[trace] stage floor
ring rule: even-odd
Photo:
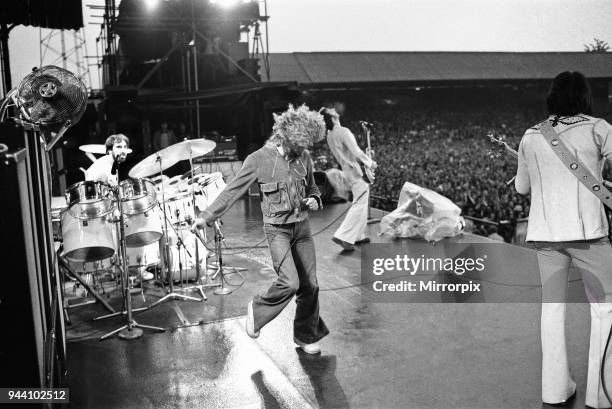
[[[539,279],[531,250],[506,245],[512,264],[512,276],[491,279],[485,288],[521,303],[379,303],[361,295],[360,249],[346,255],[330,240],[349,204],[328,205],[322,212],[314,213],[310,221],[316,244],[321,313],[332,333],[321,342],[323,353],[319,356],[308,356],[298,351],[292,341],[292,320],[296,304],[291,303],[280,316],[263,329],[257,341],[249,338],[243,330],[246,304],[252,295],[266,288],[273,279],[267,248],[244,249],[263,240],[258,198],[239,200],[223,220],[228,249],[227,263],[248,267],[246,284],[230,295],[218,296],[207,290],[208,302],[173,301],[137,316],[139,322],[171,328],[165,333],[146,332],[142,338],[130,341],[114,338],[101,342],[91,336],[73,336],[67,347],[71,408],[403,408],[541,408],[540,390]],[[589,305],[584,303],[568,304],[568,345],[572,370],[578,384],[577,398],[571,407],[583,408],[589,332]],[[488,239],[467,234],[453,241],[465,243],[490,243]],[[389,242],[377,236],[378,224],[369,225],[372,242]],[[575,279],[570,286],[576,299],[581,299],[581,283]],[[104,314],[100,305],[87,306],[89,316]],[[122,323],[116,318],[106,325],[112,329]]]

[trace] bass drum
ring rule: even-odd
[[[102,217],[90,219],[78,219],[72,216],[71,211],[65,211],[61,213],[61,226],[64,251],[65,257],[72,261],[80,262],[95,261],[110,258],[114,254],[117,247],[116,242],[115,228],[114,224],[107,222],[106,217]]]
[[[169,252],[170,260],[169,264],[174,282],[180,279],[182,269],[182,276],[184,280],[192,280],[196,278],[196,240],[198,240],[194,233],[187,229],[177,229],[176,233],[170,228],[169,241]],[[200,273],[202,276],[206,274],[206,262],[208,253],[207,249],[198,242],[198,255],[200,267]],[[182,245],[179,245],[178,237],[181,238]]]
[[[159,266],[160,262],[159,243],[154,243],[139,247],[127,247],[126,250],[127,266],[134,268],[140,268],[138,267],[146,268]]]

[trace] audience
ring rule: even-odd
[[[379,166],[376,172],[376,182],[372,187],[372,206],[386,210],[394,210],[403,182],[408,181],[436,191],[452,200],[462,209],[463,215],[500,223],[496,231],[509,242],[512,235],[516,220],[528,216],[530,199],[515,192],[513,183],[509,183],[516,171],[516,159],[491,143],[487,135],[491,133],[506,140],[509,146],[516,149],[525,130],[538,121],[539,117],[505,111],[482,113],[435,110],[417,112],[396,106],[383,106],[378,109],[361,109],[347,103],[349,109],[342,122],[356,135],[360,147],[365,148],[366,140],[358,121],[363,120],[373,123],[374,128],[371,134],[371,143]],[[319,171],[338,166],[323,142],[314,147],[315,164]],[[491,224],[475,223],[474,233],[488,236],[492,234]]]

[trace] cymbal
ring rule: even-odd
[[[87,145],[83,145],[79,146],[79,150],[80,150],[86,153],[90,153],[94,154],[105,155],[106,153],[106,148],[104,144],[85,144]],[[127,153],[131,153],[132,149],[127,148]]]
[[[171,157],[164,158],[159,154],[163,151],[159,151],[148,156],[134,166],[128,173],[129,176],[133,178],[143,178],[160,172],[167,169],[172,166],[178,163],[178,159],[170,158]]]
[[[104,144],[85,144],[87,145],[83,145],[79,146],[79,150],[88,153],[105,155],[106,153],[106,148]]]
[[[194,140],[186,140],[170,146],[150,155],[134,166],[129,173],[129,177],[137,178],[146,177],[167,169],[174,165],[180,161],[198,157],[206,154],[214,150],[216,143],[212,141],[204,139],[198,139]]]
[[[161,150],[160,153],[164,151],[164,155],[175,155],[179,157],[179,160],[188,160],[190,157],[195,158],[206,154],[214,150],[216,146],[216,143],[212,141],[204,139],[196,139],[194,140],[186,140],[175,144]]]

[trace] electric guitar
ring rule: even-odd
[[[490,141],[504,148],[506,152],[512,156],[516,159],[518,159],[518,155],[517,151],[509,147],[502,137],[496,137],[492,134],[488,135]],[[607,206],[604,201],[604,205],[606,212],[608,220],[612,220],[612,209]],[[605,180],[604,179],[603,183],[608,189],[612,189],[612,182]],[[610,238],[612,241],[612,229],[610,229]],[[514,181],[514,177],[507,183],[509,184]],[[612,228],[612,223],[608,222],[611,224]]]
[[[359,164],[362,172],[362,176],[364,181],[369,184],[373,184],[375,180],[375,175],[374,170],[367,166],[359,160]],[[361,125],[363,129],[366,134],[367,142],[367,150],[366,152],[367,156],[371,158],[370,154],[371,150],[370,132],[370,128],[368,127],[366,122],[361,121]]]

